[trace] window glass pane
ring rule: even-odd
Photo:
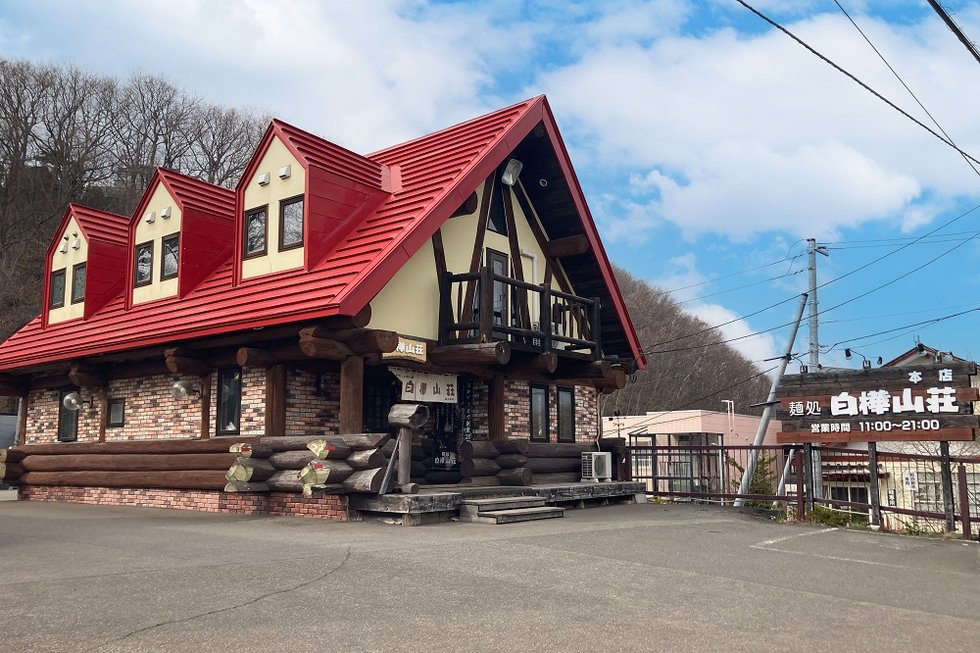
[[[77,432],[78,412],[70,410],[64,406],[64,398],[71,391],[63,391],[59,393],[59,417],[57,437],[59,441],[66,442],[77,440]]]
[[[152,243],[144,243],[136,246],[135,255],[136,259],[135,272],[135,284],[140,285],[149,284],[152,280],[152,268],[153,250]]]
[[[507,235],[507,224],[504,209],[501,187],[498,181],[494,186],[492,193],[488,217],[488,222],[487,226],[489,230],[503,235]]]
[[[303,244],[303,216],[304,204],[303,197],[283,204],[281,208],[281,227],[280,246],[284,248]]]
[[[547,388],[539,386],[531,386],[530,407],[530,439],[538,441],[549,441],[548,425]]]
[[[161,279],[167,279],[177,277],[178,271],[179,241],[179,236],[175,235],[163,239],[162,244],[162,262]]]
[[[216,415],[216,433],[229,434],[238,433],[240,428],[241,400],[241,368],[234,368],[219,371],[218,380],[218,401]]]
[[[558,419],[559,441],[575,442],[575,418],[574,413],[573,390],[568,388],[558,388]]]
[[[831,487],[831,499],[839,501],[849,501],[848,488],[844,487]]]
[[[109,399],[109,408],[107,424],[109,426],[122,426],[124,423],[124,413],[125,403],[124,399]]]
[[[72,282],[71,303],[77,303],[84,300],[84,296],[86,273],[86,264],[82,263],[74,266],[72,274]]]
[[[51,290],[49,307],[63,307],[65,299],[65,277],[66,271],[63,269],[52,273],[50,282]]]
[[[261,254],[266,251],[266,213],[265,208],[246,214],[246,243],[245,256],[252,255]]]

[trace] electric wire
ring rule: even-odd
[[[672,289],[659,291],[665,294],[672,294],[684,290],[708,284],[717,281],[737,276],[739,276],[786,262],[790,262],[804,255],[806,253],[801,253],[792,257],[788,257],[762,265],[746,269],[741,271],[714,277],[698,282]]]
[[[805,268],[796,271],[787,273],[751,283],[738,286],[693,298],[676,302],[677,306],[709,298],[760,285],[781,279],[797,275],[807,270]]]
[[[767,16],[743,0],[734,0],[773,27],[782,32],[817,57],[856,83],[867,91],[948,146],[958,152],[964,157],[980,165],[980,161],[960,148],[951,141],[886,98],[857,77],[816,50],[785,27]]]
[[[929,325],[969,314],[980,310],[980,307],[975,307],[970,309],[939,317],[920,321],[891,328],[860,336],[845,339],[836,342],[822,349],[822,353],[829,353],[835,349],[838,345],[854,342],[916,327],[925,325]]]
[[[953,141],[949,134],[945,131],[933,115],[929,111],[903,79],[887,60],[861,28],[839,2],[839,0],[834,0],[836,5],[875,52],[885,65],[906,90],[942,134],[953,144]],[[961,152],[964,160],[979,177],[980,171],[970,160],[965,154]]]

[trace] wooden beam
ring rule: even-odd
[[[363,429],[363,403],[364,359],[359,356],[350,356],[341,363],[340,380],[340,433],[360,433]]]
[[[428,356],[430,360],[437,365],[488,365],[492,364],[505,365],[511,360],[511,351],[510,344],[504,340],[490,343],[484,343],[449,345],[430,348]]]
[[[210,427],[211,419],[210,415],[212,391],[211,374],[200,377],[201,393],[201,427],[200,436],[202,440],[209,440],[211,433]]]
[[[502,184],[502,200],[507,227],[511,262],[515,277],[520,281],[535,283],[535,280],[526,280],[523,269],[523,261],[517,231],[515,215],[513,204],[513,193],[511,187]],[[517,306],[519,312],[521,328],[531,328],[531,323],[528,302],[528,291],[523,288],[511,288],[511,293],[516,292],[518,297]]]
[[[591,385],[598,389],[603,390],[610,388],[614,390],[619,390],[625,388],[627,380],[626,370],[620,366],[613,366],[610,370],[609,375],[601,379],[593,379]]]
[[[107,383],[106,374],[100,369],[77,362],[70,364],[68,375],[69,380],[75,385],[81,387],[94,387],[103,388]]]
[[[498,374],[493,377],[488,385],[488,394],[487,401],[489,440],[505,440],[506,438],[504,419],[505,414],[504,409],[504,376]]]
[[[183,374],[195,376],[202,376],[210,373],[212,366],[207,362],[199,358],[188,356],[188,351],[177,348],[171,348],[164,351],[164,357],[166,366],[170,373],[175,374]]]
[[[158,453],[69,454],[27,455],[21,463],[26,471],[169,471],[192,470],[225,470],[237,460],[233,453],[205,453],[162,454]]]
[[[285,435],[286,425],[286,401],[287,373],[285,365],[277,364],[268,368],[266,375],[265,429],[268,436],[276,436]],[[240,481],[249,479],[236,479]]]
[[[28,404],[29,396],[25,394],[19,399],[18,406],[18,416],[17,431],[15,441],[15,445],[22,446],[26,443],[27,433],[27,422]]]
[[[365,329],[351,335],[346,339],[346,344],[354,354],[368,354],[387,353],[394,352],[397,348],[399,338],[396,332],[387,330]]]
[[[102,388],[100,395],[99,427],[98,438],[98,442],[105,442],[106,438],[106,433],[108,421],[109,401],[109,397],[108,388]]]
[[[470,274],[478,274],[483,260],[483,251],[489,213],[489,209],[495,184],[496,171],[485,180],[484,188],[478,221],[475,241],[469,270]],[[468,281],[466,285],[464,303],[459,312],[462,317],[461,321],[467,322],[472,320],[473,310],[473,305],[476,289],[474,281]]]
[[[323,319],[322,324],[327,328],[337,330],[341,329],[362,328],[366,327],[370,323],[371,317],[371,310],[370,303],[364,307],[356,314],[352,316],[333,316]]]
[[[553,352],[544,352],[530,357],[522,357],[518,359],[513,358],[507,366],[507,372],[519,375],[526,373],[551,374],[556,371],[558,364],[558,356]]]
[[[267,368],[271,367],[276,363],[276,359],[265,349],[249,347],[240,347],[236,353],[236,362],[239,367],[252,367]]]
[[[569,379],[575,378],[580,379],[602,379],[608,377],[612,368],[612,364],[607,361],[585,361],[569,359],[559,359],[558,367],[554,376]]]
[[[313,336],[301,335],[299,343],[300,350],[308,357],[332,360],[343,360],[353,355],[353,353],[347,345],[338,341]]]
[[[102,471],[46,472],[27,472],[20,478],[21,485],[37,485],[148,488],[157,489],[222,490],[227,482],[221,470],[198,470],[190,471],[146,472]]]
[[[555,258],[559,258],[583,254],[589,251],[589,242],[585,235],[580,234],[556,239],[547,242],[544,249],[547,256]]]

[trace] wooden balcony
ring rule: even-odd
[[[553,352],[558,355],[596,361],[602,358],[600,326],[600,303],[598,298],[584,298],[551,288],[550,284],[536,285],[494,273],[490,267],[484,267],[478,273],[446,274],[441,281],[440,314],[440,344],[447,345],[507,341],[514,350],[537,352]]]

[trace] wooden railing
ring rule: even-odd
[[[519,348],[534,351],[553,351],[587,356],[594,360],[601,359],[600,304],[599,298],[585,298],[551,288],[550,284],[536,285],[496,274],[487,266],[476,273],[446,274],[441,282],[440,319],[440,343],[445,344],[475,343],[506,340]]]

